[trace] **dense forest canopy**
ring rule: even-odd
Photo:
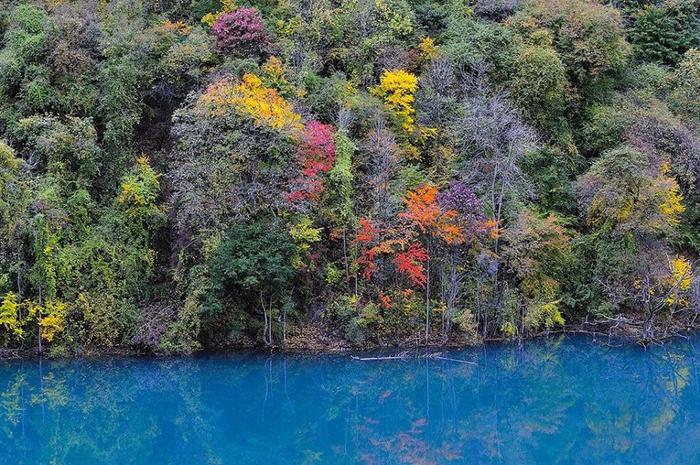
[[[0,0],[0,347],[47,350],[57,355],[116,349],[180,352],[239,345],[296,346],[333,340],[356,345],[438,343],[526,337],[570,325],[624,327],[649,341],[694,324],[700,298],[695,276],[700,239],[700,0],[64,0],[28,1]]]

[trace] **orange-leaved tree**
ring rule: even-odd
[[[438,188],[429,184],[423,184],[413,191],[408,192],[405,198],[405,210],[398,216],[406,222],[408,227],[414,229],[426,245],[421,247],[424,254],[419,254],[425,264],[425,278],[421,285],[425,290],[425,337],[428,338],[430,333],[430,278],[431,262],[430,257],[433,244],[436,239],[448,245],[454,245],[464,242],[464,237],[457,221],[457,211],[453,209],[442,209],[438,202]],[[408,249],[416,256],[417,251],[413,243]],[[415,280],[415,270],[409,267],[408,269]]]

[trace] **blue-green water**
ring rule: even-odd
[[[445,353],[446,357],[474,361],[476,365],[440,360],[360,362],[345,356],[220,355],[178,359],[127,359],[59,361],[0,362],[0,464],[67,464],[71,465],[182,464],[286,465],[317,464],[588,464],[700,464],[700,381],[698,374],[699,337],[646,351],[634,346],[613,349],[579,337],[527,343],[524,347],[497,345]]]

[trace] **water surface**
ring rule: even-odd
[[[446,464],[700,464],[700,381],[697,370],[700,336],[645,351],[635,346],[612,348],[578,337],[564,337],[518,345],[494,345],[445,353],[445,357],[473,361],[475,365],[442,360],[360,362],[345,356],[268,356],[259,354],[213,355],[176,359],[131,359],[0,362],[0,464],[126,465],[131,464],[230,464],[234,465],[391,464],[439,465]]]

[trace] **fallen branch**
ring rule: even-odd
[[[446,357],[437,356],[433,357],[430,357],[439,360],[449,361],[473,365],[477,365],[477,363],[472,361],[463,360],[450,358]]]
[[[362,357],[352,356],[350,357],[354,360],[363,361],[369,361],[390,360],[404,360],[408,358],[404,355],[400,355],[398,356],[376,357]]]
[[[397,360],[418,359],[431,359],[455,362],[476,365],[476,362],[446,357],[441,356],[441,353],[436,353],[410,356],[405,352],[395,356],[371,357],[365,357],[351,356],[352,360],[365,361]]]

